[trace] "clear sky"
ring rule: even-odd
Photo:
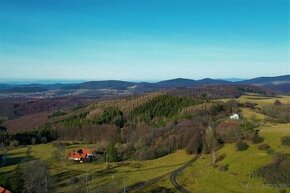
[[[208,77],[213,78],[228,78],[232,77],[245,78],[290,74],[289,53],[289,0],[202,0],[130,0],[101,1],[85,0],[0,0],[0,79],[65,79],[104,80],[111,79],[134,80],[161,80],[179,77],[197,79]]]

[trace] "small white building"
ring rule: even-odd
[[[230,119],[236,120],[240,119],[240,118],[239,114],[235,113],[233,113],[230,117]]]

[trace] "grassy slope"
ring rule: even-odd
[[[50,144],[44,144],[40,145],[35,145],[31,146],[31,157],[48,161],[51,172],[56,178],[60,187],[59,192],[68,192],[72,187],[70,180],[71,177],[79,177],[84,176],[87,171],[89,175],[93,175],[93,179],[90,185],[93,188],[101,184],[114,181],[114,180],[123,182],[125,179],[125,186],[136,184],[134,183],[145,181],[160,176],[176,169],[189,160],[190,160],[191,156],[187,155],[183,150],[158,159],[147,161],[126,161],[121,164],[115,163],[112,164],[113,169],[106,170],[106,165],[103,163],[89,163],[87,164],[75,163],[64,161],[57,161],[52,159],[51,157],[54,147]],[[8,163],[10,165],[0,169],[0,174],[13,171],[18,163],[25,157],[26,147],[16,148],[10,150],[8,156]],[[75,145],[70,147],[65,151],[68,151],[82,147],[91,147],[94,145]],[[123,187],[123,183],[122,184],[118,184],[120,188]]]
[[[248,150],[241,152],[236,151],[234,144],[229,144],[218,151],[218,155],[225,155],[225,159],[219,162],[218,165],[228,164],[230,169],[226,172],[220,172],[218,169],[211,166],[211,159],[209,155],[203,155],[201,159],[196,162],[192,167],[185,171],[183,175],[179,177],[179,181],[187,188],[190,190],[194,190],[197,192],[219,192],[223,193],[232,192],[247,193],[245,192],[258,193],[266,193],[277,192],[277,189],[268,187],[263,184],[261,179],[251,177],[251,173],[256,169],[270,162],[272,158],[272,156],[263,151],[258,150],[256,144],[251,144]],[[281,125],[266,126],[261,129],[261,135],[265,137],[265,143],[269,144],[275,152],[281,152],[290,153],[290,148],[288,147],[282,146],[280,140],[282,136],[290,135],[290,124],[279,124]]]
[[[245,118],[250,119],[254,118],[258,121],[264,121],[267,117],[268,116],[258,113],[255,112],[255,111],[248,108],[241,108],[242,113],[244,117]]]
[[[208,155],[204,155],[181,175],[178,179],[187,189],[193,192],[212,193],[249,193],[247,192],[256,193],[277,193],[278,189],[268,187],[264,185],[262,179],[254,178],[250,176],[254,170],[270,162],[271,162],[273,156],[257,149],[258,145],[249,143],[251,148],[243,152],[237,152],[234,144],[225,145],[223,148],[218,151],[218,155],[225,155],[225,159],[219,162],[218,165],[222,165],[229,164],[229,170],[226,172],[220,172],[218,169],[211,166],[211,157]],[[265,139],[265,143],[269,144],[274,151],[281,152],[290,153],[290,148],[286,146],[281,146],[281,136],[290,136],[290,124],[278,124],[274,125],[266,124],[261,129],[260,133]],[[254,96],[243,96],[238,99],[238,101],[243,102],[249,101],[261,105],[274,103],[277,98],[272,98],[264,99],[264,97]],[[254,114],[257,120],[262,121],[267,117],[252,110],[247,108],[242,108],[242,112],[245,118],[251,118]],[[168,178],[163,178],[159,182],[145,189],[144,192],[148,192],[155,187],[161,186],[171,188],[176,192],[178,192],[169,182]],[[282,103],[290,103],[290,96],[282,96],[278,98]],[[287,191],[290,192],[289,188]]]
[[[269,104],[273,104],[276,99],[277,101],[277,99],[283,103],[290,103],[290,96],[284,96],[272,97],[256,96],[248,95],[244,95],[236,99],[234,99],[242,103],[247,102],[257,103],[259,106]],[[221,101],[226,101],[231,100],[233,99],[221,99]]]
[[[208,155],[204,155],[179,177],[179,181],[188,189],[193,191],[207,193],[229,193],[234,192],[241,193],[245,193],[249,192],[254,193],[274,193],[279,192],[277,188],[264,185],[262,179],[255,178],[251,177],[252,172],[256,169],[272,161],[273,156],[263,151],[257,149],[258,144],[251,144],[248,150],[241,152],[237,152],[234,144],[228,144],[218,151],[218,155],[225,155],[224,159],[217,164],[220,165],[229,165],[229,170],[225,172],[218,171],[218,168],[213,168],[211,165],[211,157]],[[281,145],[281,137],[286,136],[290,136],[290,124],[267,124],[261,127],[260,133],[265,139],[265,143],[269,144],[274,151],[277,152],[290,153],[290,148],[286,146]],[[260,99],[262,97],[243,96],[238,99],[238,101],[243,102],[247,101],[256,103],[259,105],[269,104],[274,102],[277,98]],[[249,109],[243,108],[242,111],[245,117],[251,117],[254,113],[257,119],[263,120],[266,117]],[[279,100],[283,103],[290,103],[290,96],[282,96]],[[289,187],[286,191],[290,192]]]

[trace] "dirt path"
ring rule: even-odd
[[[140,190],[153,184],[156,183],[162,178],[167,175],[170,174],[170,182],[182,193],[190,193],[186,189],[179,184],[176,178],[178,174],[188,167],[194,162],[202,155],[200,154],[199,154],[194,157],[194,158],[184,165],[171,172],[165,174],[152,179],[151,180],[137,183],[131,186],[126,187],[125,190],[126,193],[133,192],[139,190]],[[123,190],[119,192],[122,193],[125,191]]]
[[[181,173],[184,169],[188,167],[194,162],[202,155],[200,154],[197,155],[190,161],[186,164],[172,172],[170,176],[170,181],[175,187],[177,189],[182,193],[189,193],[189,191],[187,190],[182,186],[178,183],[177,179],[177,175]]]

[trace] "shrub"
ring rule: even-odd
[[[173,191],[172,190],[165,187],[157,187],[153,189],[152,188],[151,193],[173,193]]]
[[[47,138],[45,137],[41,137],[41,143],[47,143]]]
[[[286,137],[282,137],[281,140],[282,145],[290,146],[290,136],[284,136]]]
[[[236,144],[237,151],[242,151],[247,150],[249,146],[246,142],[238,141]]]
[[[251,140],[253,144],[257,144],[263,142],[264,140],[265,139],[257,134],[254,134],[251,139]]]
[[[280,102],[277,98],[274,102],[274,105],[277,106],[278,106],[282,104],[281,101]]]
[[[228,170],[228,164],[223,165],[219,166],[219,171],[224,172]]]
[[[107,147],[106,154],[107,152],[107,160],[110,162],[116,162],[117,160],[117,151],[115,147],[115,144],[113,143],[109,143]]]
[[[218,162],[223,160],[226,156],[226,154],[222,154],[218,156],[217,155],[216,161]]]
[[[15,140],[13,140],[10,142],[10,146],[15,147],[19,146],[19,141]]]
[[[258,147],[258,149],[264,151],[262,150],[266,150],[270,149],[270,146],[268,144],[264,143],[262,145],[261,143]]]
[[[286,193],[286,190],[284,189],[280,189],[278,193]]]
[[[242,104],[243,106],[243,107],[247,108],[254,109],[257,104],[256,103],[246,102]]]
[[[61,116],[67,114],[65,112],[61,111],[56,111],[54,112],[47,117],[50,118]]]
[[[262,177],[265,181],[265,183],[272,184],[273,184],[290,187],[290,162],[289,155],[281,154],[277,154],[274,158],[272,162],[272,163],[266,165],[256,170],[254,173],[255,176]]]
[[[38,140],[34,137],[31,138],[31,143],[32,145],[36,144],[36,140]]]

